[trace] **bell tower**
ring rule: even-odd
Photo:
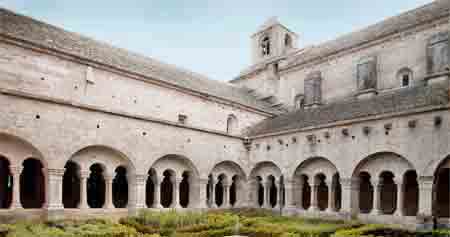
[[[298,38],[297,34],[291,31],[286,27],[280,23],[276,17],[272,17],[260,27],[258,31],[252,35],[251,39],[252,41],[252,63],[255,64],[268,59],[273,58],[280,56],[289,52],[297,47],[297,42]]]

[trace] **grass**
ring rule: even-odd
[[[98,219],[79,221],[67,220],[43,222],[23,222],[7,225],[0,225],[0,237],[26,237],[30,236],[51,237],[155,237],[161,236],[188,237],[220,237],[239,234],[251,237],[347,237],[385,236],[387,234],[397,237],[428,236],[450,237],[450,230],[441,230],[433,232],[410,232],[394,226],[378,225],[365,225],[355,221],[328,221],[317,219],[307,219],[295,217],[282,217],[274,215],[270,212],[258,210],[247,209],[224,212],[214,211],[206,213],[200,213],[188,212],[178,213],[174,211],[164,212],[157,212],[143,211],[136,217],[121,218],[119,222]]]

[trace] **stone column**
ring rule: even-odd
[[[87,209],[89,208],[87,200],[87,180],[89,176],[90,172],[88,171],[81,171],[80,174],[80,200],[79,207],[77,208],[83,209]]]
[[[257,179],[252,179],[250,185],[250,193],[249,198],[251,203],[251,207],[255,208],[259,208],[259,184],[260,184]]]
[[[328,206],[326,210],[327,212],[331,212],[330,213],[335,211],[335,203],[334,192],[333,183],[334,182],[330,181],[328,183],[327,181],[328,191]]]
[[[113,209],[115,208],[113,202],[113,194],[112,190],[113,180],[113,175],[107,175],[103,178],[105,178],[105,199],[104,208],[107,209]]]
[[[211,180],[210,197],[210,208],[217,208],[216,200],[215,195],[215,191],[216,181],[217,181],[213,176]]]
[[[135,187],[136,193],[136,209],[141,209],[146,207],[146,181],[148,177],[148,175],[146,174],[136,174],[135,177],[135,181],[136,189]]]
[[[419,194],[419,199],[418,216],[421,216],[425,218],[428,217],[432,216],[432,206],[433,198],[432,200],[433,192],[433,176],[421,176],[418,178]]]
[[[62,169],[48,169],[48,188],[47,193],[48,191],[47,208],[50,210],[59,210],[65,208],[63,207],[62,196],[62,186],[63,182],[62,182],[65,169],[64,168]]]
[[[229,208],[230,206],[230,201],[229,196],[230,196],[229,192],[230,186],[228,182],[224,180],[223,179],[223,184],[222,182],[223,188],[223,202],[221,206],[221,208]]]
[[[271,208],[270,201],[270,194],[271,182],[268,181],[264,183],[264,193],[263,208],[269,208],[267,209]]]
[[[199,178],[197,182],[197,184],[199,191],[199,198],[197,207],[203,209],[204,209],[208,208],[207,197],[206,198],[207,189],[208,179],[205,179]]]
[[[301,179],[299,180],[298,181],[298,186],[297,184],[298,192],[297,191],[298,195],[296,202],[297,202],[296,208],[297,207],[300,211],[304,211],[305,210],[303,206],[303,197],[304,185],[304,181],[305,180]]]
[[[315,183],[314,183],[311,188],[312,190],[311,201],[311,205],[310,210],[313,211],[317,211],[319,210],[318,203],[318,189],[319,185]]]
[[[181,208],[180,201],[180,195],[179,188],[181,180],[181,179],[178,178],[174,176],[171,181],[172,181],[173,189],[172,205],[172,208],[176,208],[177,209]]]
[[[377,179],[372,179],[372,184],[374,192],[373,199],[373,208],[370,214],[373,215],[380,215],[382,214],[381,205],[381,195],[383,179],[381,178]]]
[[[277,193],[277,197],[275,209],[278,209],[282,207],[282,203],[283,195],[282,190],[283,192],[282,188],[282,184],[280,180],[278,180],[276,186]]]
[[[344,214],[346,214],[355,215],[359,213],[359,178],[341,178],[340,180],[342,191],[342,198],[341,196],[342,203],[340,212]]]
[[[15,167],[10,167],[11,173],[13,177],[13,190],[11,207],[9,208],[14,209],[21,209],[23,208],[21,204],[20,197],[20,175],[23,169],[23,167],[22,166],[19,166]]]
[[[394,214],[394,215],[399,216],[403,216],[404,202],[404,192],[403,183],[401,178],[398,178],[394,180],[394,181],[397,187],[397,199],[396,210]]]
[[[154,191],[153,196],[154,194],[153,201],[154,199],[152,208],[162,209],[164,207],[161,204],[161,182],[158,177],[155,177],[153,181],[154,185]]]
[[[291,179],[285,179],[284,187],[285,189],[285,208],[288,209],[295,209],[294,198],[294,181]]]

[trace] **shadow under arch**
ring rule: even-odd
[[[248,179],[244,171],[241,166],[237,163],[233,161],[227,160],[218,163],[214,165],[214,166],[209,173],[210,174],[219,175],[223,173],[227,175],[230,179],[231,178],[236,175],[237,175],[244,180]]]
[[[200,174],[197,168],[192,161],[188,158],[182,155],[176,154],[168,154],[159,158],[151,165],[150,169],[154,169],[157,172],[162,172],[165,170],[173,170],[177,175],[181,176],[185,171],[189,172],[195,176],[199,178]]]
[[[263,161],[258,163],[254,166],[250,172],[249,178],[255,178],[258,176],[263,177],[261,178],[266,178],[270,175],[272,175],[276,178],[278,178],[282,176],[282,174],[281,170],[278,165],[271,161]]]
[[[328,159],[324,157],[318,156],[320,157],[311,157],[301,162],[296,168],[293,174],[292,178],[294,179],[301,175],[306,175],[311,178],[321,173],[331,180],[331,179],[336,173],[340,173],[336,165]]]

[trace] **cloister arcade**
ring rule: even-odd
[[[420,177],[413,164],[404,157],[390,152],[375,153],[362,159],[355,167],[350,178],[343,177],[341,172],[332,161],[324,157],[313,157],[302,161],[295,170],[291,178],[283,175],[282,171],[276,163],[268,161],[256,163],[247,176],[242,165],[229,160],[216,163],[209,173],[202,176],[190,158],[174,154],[166,155],[156,160],[149,168],[145,175],[137,175],[135,166],[124,154],[112,148],[104,146],[89,146],[80,150],[71,156],[60,171],[49,169],[41,153],[27,142],[12,136],[0,135],[0,208],[5,210],[26,209],[95,209],[158,208],[231,208],[246,207],[294,210],[298,213],[307,212],[329,214],[355,212],[361,215],[369,215],[416,216],[429,208],[430,215],[443,218],[450,218],[449,199],[450,156],[443,159],[437,166],[433,177]],[[60,192],[60,200],[50,196]]]

